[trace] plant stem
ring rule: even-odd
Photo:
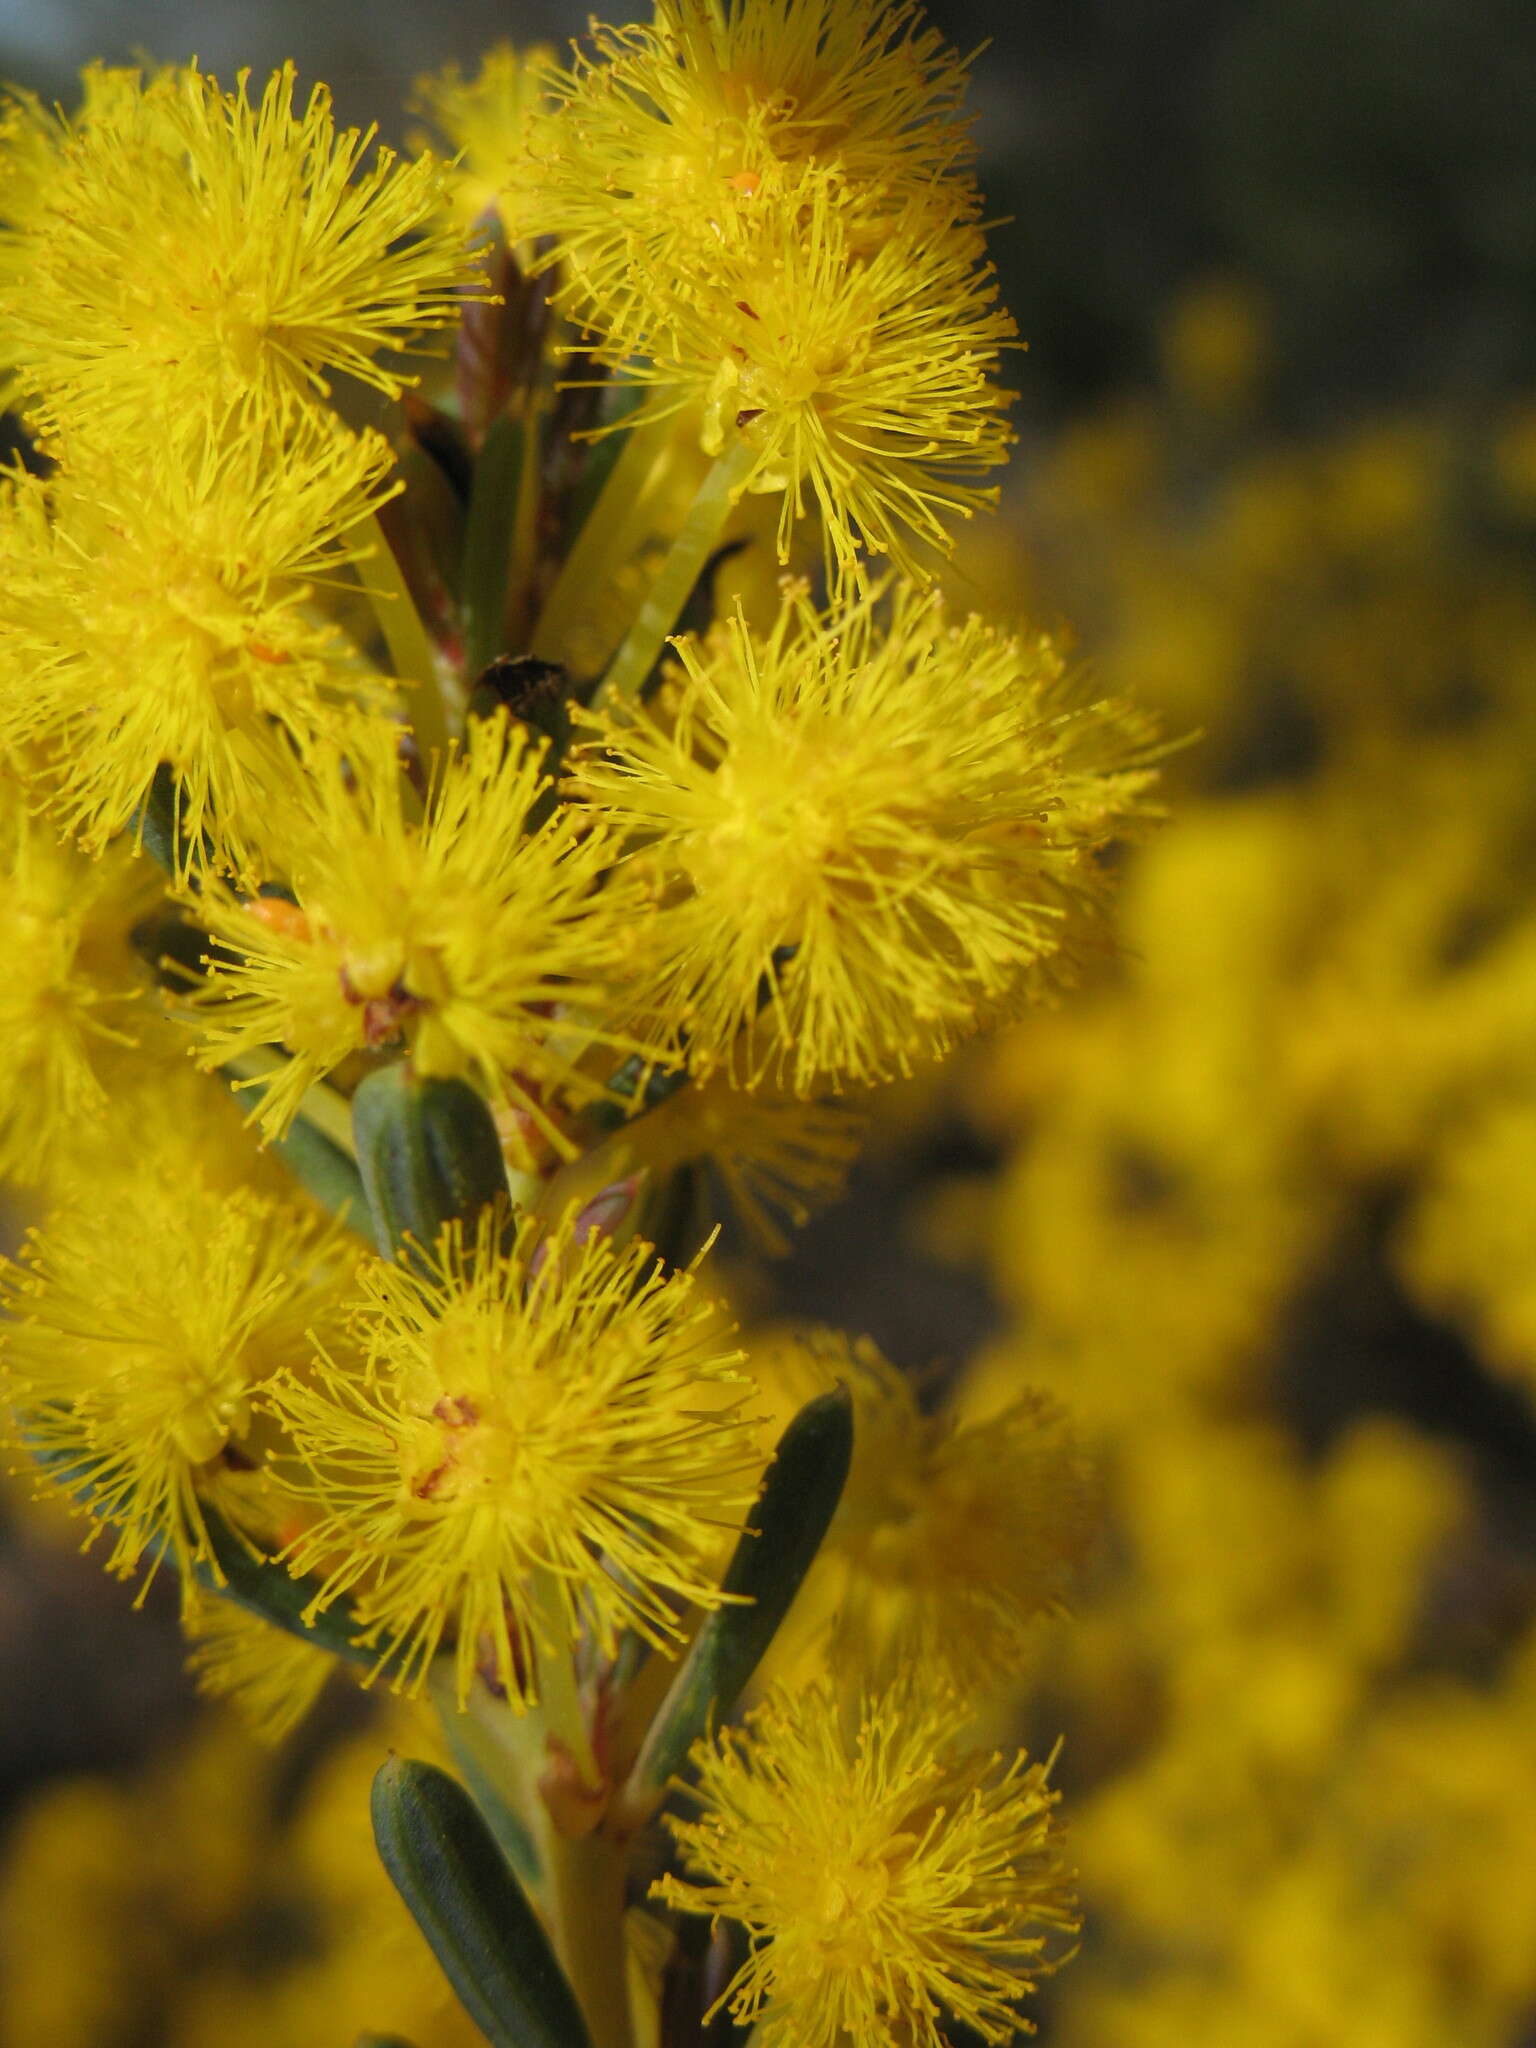
[[[626,1852],[598,1833],[575,1840],[555,1837],[551,1848],[557,1940],[565,1970],[583,2008],[594,2048],[635,2048],[629,1996],[627,1949],[624,1925]]]
[[[552,1575],[542,1570],[535,1573],[533,1591],[537,1622],[536,1656],[538,1669],[539,1703],[546,1729],[566,1747],[585,1786],[595,1790],[602,1782],[576,1682],[570,1642],[569,1622]]]
[[[360,579],[374,611],[397,677],[417,685],[408,695],[412,729],[424,761],[434,751],[445,751],[449,738],[446,709],[437,657],[397,560],[376,513],[369,515],[363,528],[372,550],[359,565]]]
[[[611,581],[633,551],[657,491],[665,477],[671,454],[670,422],[627,429],[625,446],[581,528],[541,611],[532,639],[532,653],[542,660],[561,661],[567,656],[570,633],[592,604],[593,592]]]
[[[754,448],[744,440],[716,461],[699,490],[658,577],[650,587],[629,632],[594,693],[594,704],[605,695],[617,700],[635,697],[678,619],[757,457]]]

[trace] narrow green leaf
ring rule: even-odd
[[[377,1664],[379,1648],[362,1648],[356,1640],[357,1626],[349,1600],[337,1596],[309,1620],[304,1618],[324,1582],[314,1576],[294,1576],[278,1561],[254,1555],[216,1513],[204,1503],[203,1514],[217,1571],[205,1564],[194,1567],[197,1578],[208,1590],[217,1592],[289,1634],[357,1663]]]
[[[149,790],[129,825],[129,833],[173,879],[186,875],[195,857],[211,858],[211,847],[205,835],[194,841],[181,826],[181,795],[172,766],[164,761],[156,768]]]
[[[477,457],[462,556],[460,606],[465,636],[465,665],[468,675],[477,675],[506,649],[504,641],[507,589],[527,439],[527,428],[521,419],[503,415],[492,424]]]
[[[271,1140],[271,1147],[306,1191],[330,1211],[366,1235],[370,1214],[359,1168],[343,1151],[303,1119],[302,1112],[285,1133]]]
[[[376,1843],[384,1866],[425,1936],[463,2006],[495,2048],[590,2048],[589,2036],[576,1999],[539,1920],[470,1795],[450,1775],[428,1764],[396,1757],[383,1764],[373,1783],[372,1816]]]
[[[671,1067],[657,1066],[636,1053],[627,1057],[608,1079],[607,1089],[618,1101],[600,1101],[586,1112],[590,1121],[605,1130],[615,1129],[658,1106],[692,1079],[687,1066]]]
[[[391,1258],[408,1242],[430,1249],[445,1223],[457,1218],[470,1227],[486,1204],[508,1193],[505,1166],[494,1123],[484,1099],[463,1080],[417,1076],[406,1062],[399,1062],[370,1074],[357,1088],[352,1103],[357,1159],[376,1243],[383,1256]]]
[[[614,1812],[621,1827],[639,1827],[662,1800],[669,1780],[680,1770],[694,1741],[713,1723],[729,1714],[780,1626],[825,1536],[845,1485],[853,1444],[852,1404],[848,1389],[841,1385],[803,1407],[785,1431],[721,1585],[729,1602],[706,1616],[653,1723]]]

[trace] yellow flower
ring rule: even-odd
[[[994,306],[994,279],[964,193],[946,209],[938,191],[905,198],[872,242],[839,172],[817,170],[764,173],[750,211],[724,217],[719,232],[663,269],[635,268],[631,293],[600,319],[584,304],[579,317],[596,330],[600,353],[648,391],[630,419],[638,425],[702,406],[701,444],[707,454],[741,462],[740,489],[781,495],[778,553],[787,560],[797,520],[817,512],[830,571],[840,587],[864,577],[863,552],[887,553],[911,573],[920,567],[913,541],[947,552],[951,517],[967,517],[996,496],[978,480],[1003,460],[1012,437],[1003,413],[1009,397],[994,381],[1000,352],[1017,332],[1009,315]]]
[[[641,1169],[659,1177],[699,1166],[756,1247],[778,1256],[790,1246],[783,1225],[804,1226],[814,1210],[839,1196],[862,1139],[865,1118],[857,1108],[843,1102],[803,1100],[771,1090],[748,1090],[734,1086],[726,1073],[688,1081],[653,1108],[634,1118],[574,1169],[583,1196]]]
[[[81,106],[70,123],[62,122],[32,91],[9,84],[0,89],[0,262],[0,297],[24,290],[32,268],[39,232],[60,173],[60,149],[71,130],[82,130],[99,120],[113,120],[138,95],[140,74],[91,63],[81,74]],[[14,344],[5,325],[0,321],[0,404],[9,409],[19,398],[13,371]]]
[[[0,253],[0,361],[15,366],[17,384],[45,419],[74,418],[96,430],[136,429],[146,407],[157,419],[216,414],[242,397],[324,393],[335,371],[396,394],[408,379],[373,359],[453,320],[461,303],[465,260],[459,236],[439,215],[443,171],[430,157],[402,165],[383,147],[364,168],[374,131],[336,130],[327,89],[316,85],[302,109],[294,106],[295,70],[285,65],[252,104],[243,72],[232,94],[194,68],[164,73],[130,91],[122,85],[86,118],[60,122],[47,182],[13,218]]]
[[[409,816],[394,727],[382,720],[357,731],[345,749],[317,753],[306,776],[289,778],[273,799],[268,837],[270,873],[294,899],[245,898],[213,885],[197,898],[199,914],[230,957],[212,964],[196,998],[210,1065],[278,1041],[293,1055],[286,1068],[260,1082],[258,1117],[269,1133],[286,1127],[305,1088],[353,1052],[406,1040],[417,1068],[428,1074],[473,1074],[492,1097],[509,1097],[554,1136],[545,1102],[561,1090],[593,1097],[601,1088],[577,1071],[576,1061],[596,1043],[629,1048],[583,1014],[611,1009],[630,954],[630,930],[647,903],[638,877],[603,883],[616,849],[564,808],[530,833],[527,814],[545,790],[543,747],[525,728],[500,717],[470,722],[466,740],[437,769],[424,822]]]
[[[950,175],[969,162],[973,148],[961,112],[967,68],[932,29],[918,27],[915,6],[878,0],[662,0],[653,23],[594,27],[586,53],[578,48],[572,69],[547,81],[559,115],[535,124],[528,140],[529,214],[558,239],[576,308],[602,331],[623,330],[646,275],[663,277],[719,236],[721,218],[754,211],[765,175],[782,168],[838,170],[846,184],[845,204],[869,237],[906,197],[929,195],[945,179],[945,204],[972,196]]]
[[[183,1627],[191,1646],[188,1665],[200,1692],[211,1698],[231,1700],[261,1742],[276,1743],[293,1731],[312,1709],[338,1664],[334,1655],[268,1622],[227,1598],[193,1600],[183,1614]]]
[[[46,1460],[49,1483],[67,1494],[90,1490],[90,1509],[115,1535],[108,1568],[127,1576],[147,1553],[168,1553],[182,1574],[195,1562],[212,1563],[204,1502],[238,1523],[250,1524],[260,1490],[251,1450],[259,1398],[277,1370],[309,1355],[305,1332],[330,1317],[350,1261],[335,1229],[243,1190],[219,1195],[192,1173],[162,1174],[147,1160],[131,1179],[90,1185],[30,1237],[21,1264],[0,1266],[0,1300],[14,1319],[0,1330],[0,1376],[15,1417],[11,1435]]]
[[[348,1591],[383,1663],[408,1687],[418,1686],[442,1643],[452,1641],[460,1702],[482,1669],[519,1702],[536,1697],[535,1654],[565,1654],[570,1636],[587,1629],[606,1654],[626,1627],[660,1647],[680,1634],[675,1601],[714,1605],[719,1595],[701,1566],[751,1498],[751,1433],[735,1418],[734,1353],[722,1353],[712,1303],[697,1294],[691,1273],[664,1274],[649,1245],[575,1236],[568,1220],[536,1252],[538,1223],[528,1218],[509,1252],[494,1248],[499,1219],[487,1214],[469,1245],[454,1226],[440,1241],[426,1274],[376,1261],[366,1266],[352,1331],[367,1353],[367,1374],[358,1377],[322,1358],[310,1385],[286,1379],[275,1400],[309,1474],[293,1483],[316,1504],[317,1520],[292,1549],[293,1568],[325,1572],[321,1604]],[[550,1589],[568,1640],[553,1642],[536,1581]]]
[[[831,1621],[828,1654],[838,1667],[890,1675],[913,1667],[946,1674],[969,1694],[1017,1671],[1040,1615],[1061,1611],[1099,1529],[1100,1503],[1096,1474],[1060,1407],[1027,1390],[982,1420],[961,1423],[951,1413],[924,1414],[911,1379],[891,1366],[868,1340],[852,1341],[837,1332],[810,1330],[753,1351],[753,1371],[797,1405],[842,1380],[854,1401],[855,1449],[848,1482],[807,1590],[801,1622]]]
[[[700,641],[677,642],[685,675],[670,716],[607,717],[579,760],[582,784],[669,894],[667,911],[648,928],[654,962],[642,993],[654,1014],[682,1025],[691,1064],[758,1078],[768,1073],[799,1093],[906,1073],[974,1028],[983,1014],[1036,991],[1069,964],[1103,889],[1092,851],[1135,818],[1150,777],[1146,739],[1118,706],[1087,703],[1066,681],[1050,643],[1013,640],[974,620],[948,626],[936,598],[898,589],[887,630],[866,601],[819,619],[802,589],[791,587],[769,636],[759,639],[740,617]]]
[[[504,41],[485,53],[476,76],[466,79],[455,64],[416,82],[415,103],[458,154],[448,170],[448,192],[460,233],[469,233],[493,208],[499,210],[504,233],[511,242],[548,229],[529,209],[523,191],[526,181],[519,161],[530,122],[547,101],[557,61],[552,47],[537,44],[520,52]]]
[[[132,923],[154,903],[159,879],[147,861],[138,861],[122,846],[94,865],[56,839],[47,825],[27,813],[23,789],[5,777],[0,780],[0,1039],[6,1053],[0,1076],[0,1173],[26,1182],[40,1179],[61,1151],[79,1142],[82,1124],[98,1123],[107,1100],[101,1073],[102,1056],[111,1046],[133,1042],[135,1015],[148,990],[148,975],[126,944]]]
[[[728,1729],[696,1746],[698,1818],[668,1818],[688,1875],[658,1879],[653,1892],[683,1911],[737,1920],[751,1936],[752,1950],[721,2000],[764,2048],[943,2048],[942,2021],[952,2018],[990,2043],[1010,2042],[1026,2025],[1013,2008],[1059,1960],[1078,1923],[1045,1766],[954,1752],[965,1711],[917,1680],[866,1700],[853,1734],[826,1682],[771,1696],[740,1731]]]
[[[64,824],[94,848],[127,825],[164,760],[179,777],[182,827],[190,839],[206,829],[236,851],[256,810],[262,763],[288,739],[303,744],[334,724],[336,702],[377,687],[344,634],[312,612],[314,591],[367,552],[355,529],[391,493],[389,448],[378,434],[355,436],[308,414],[171,434],[151,452],[110,457],[70,442],[62,470],[47,483],[17,473],[0,486],[0,541],[7,567],[0,599],[0,742],[39,744],[49,756],[54,778],[38,786]]]

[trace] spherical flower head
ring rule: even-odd
[[[925,1413],[912,1379],[896,1370],[868,1340],[851,1340],[838,1332],[810,1330],[781,1338],[753,1353],[754,1375],[797,1406],[841,1381],[851,1390],[855,1415],[854,1457],[842,1498],[807,1589],[801,1620],[826,1629],[825,1645],[838,1668],[888,1676],[913,1667],[944,1674],[969,1697],[1017,1671],[1039,1617],[1064,1609],[1101,1525],[1101,1490],[1093,1463],[1076,1440],[1065,1412],[1044,1396],[1027,1391],[981,1421],[962,1422],[949,1412]]]
[[[559,112],[534,125],[526,145],[530,208],[569,266],[572,306],[600,331],[623,326],[644,274],[663,275],[719,237],[720,219],[754,207],[765,177],[778,171],[835,170],[843,177],[860,236],[873,234],[905,197],[930,197],[942,180],[952,203],[971,198],[955,176],[973,153],[962,112],[966,68],[935,31],[918,26],[917,8],[884,0],[751,0],[721,8],[704,0],[668,0],[651,23],[595,28],[570,70],[549,80]]]
[[[338,1665],[332,1653],[266,1621],[227,1597],[189,1601],[183,1616],[183,1628],[191,1647],[187,1664],[202,1695],[232,1701],[259,1741],[276,1744],[308,1715]]]
[[[844,1102],[801,1099],[772,1088],[747,1089],[736,1086],[725,1072],[690,1080],[614,1134],[602,1148],[603,1172],[610,1183],[638,1170],[660,1177],[698,1167],[756,1248],[776,1257],[790,1249],[784,1225],[803,1226],[814,1212],[841,1194],[864,1133],[865,1117],[857,1106]]]
[[[536,1658],[564,1654],[581,1631],[610,1653],[624,1628],[661,1647],[679,1636],[678,1603],[719,1603],[703,1564],[750,1501],[757,1460],[736,1410],[742,1395],[710,1301],[698,1293],[691,1271],[665,1274],[650,1245],[577,1234],[568,1220],[541,1241],[530,1218],[507,1250],[497,1246],[501,1218],[487,1213],[469,1241],[453,1226],[428,1260],[366,1267],[352,1331],[367,1356],[365,1377],[322,1361],[311,1383],[285,1382],[276,1403],[307,1472],[293,1484],[313,1501],[316,1520],[292,1551],[293,1568],[326,1573],[319,1604],[352,1591],[365,1639],[380,1644],[380,1661],[409,1688],[420,1683],[440,1646],[451,1641],[460,1702],[480,1671],[519,1703],[537,1696]],[[550,1591],[565,1636],[551,1641]]]
[[[133,1043],[137,1011],[145,1010],[150,978],[128,944],[129,930],[159,896],[158,876],[122,846],[95,864],[57,839],[47,823],[28,813],[24,788],[0,777],[0,957],[6,965],[0,984],[0,1039],[7,1052],[0,1084],[0,1175],[31,1183],[44,1176],[60,1149],[78,1140],[82,1124],[99,1123],[107,1100],[102,1070],[112,1047]]]
[[[316,416],[289,413],[206,431],[193,427],[120,457],[68,442],[63,467],[48,483],[17,473],[0,485],[0,534],[8,569],[0,601],[0,740],[43,748],[55,773],[41,789],[63,826],[95,849],[130,823],[164,761],[176,772],[183,834],[189,846],[205,833],[236,859],[257,803],[262,761],[335,726],[338,704],[377,688],[349,639],[313,610],[317,590],[365,553],[357,526],[392,491],[390,451],[380,435],[352,435]]]
[[[703,640],[676,643],[685,675],[665,709],[608,717],[578,763],[584,787],[656,876],[668,907],[649,927],[653,963],[642,992],[656,1016],[678,1019],[696,1068],[725,1063],[739,1077],[771,1076],[799,1093],[885,1080],[944,1050],[992,1010],[1037,992],[1067,967],[1104,894],[1092,851],[1134,815],[1151,772],[1124,760],[1123,738],[1104,707],[1079,702],[1049,643],[1015,640],[973,619],[951,627],[933,596],[898,589],[887,628],[868,599],[820,618],[801,589],[790,587],[771,633],[759,638],[739,616]]]
[[[447,193],[460,233],[468,235],[494,211],[509,242],[548,230],[528,205],[521,159],[531,122],[547,106],[557,60],[553,48],[537,44],[519,52],[504,41],[486,52],[475,76],[466,78],[456,65],[416,82],[415,104],[456,153],[447,173]]]
[[[191,1173],[172,1178],[148,1161],[134,1177],[84,1189],[29,1238],[21,1263],[0,1268],[0,1298],[13,1320],[0,1332],[0,1375],[15,1418],[12,1435],[45,1461],[50,1482],[64,1493],[89,1497],[89,1510],[115,1537],[108,1568],[127,1576],[146,1555],[169,1555],[183,1575],[197,1562],[219,1573],[210,1546],[205,1505],[244,1527],[262,1526],[265,1512],[252,1452],[260,1396],[277,1372],[308,1356],[307,1329],[329,1325],[352,1260],[334,1226],[246,1191],[218,1195]]]
[[[63,121],[32,92],[10,84],[0,89],[0,289],[1,298],[26,288],[39,236],[60,172],[60,150],[71,129],[83,129],[96,121],[118,119],[124,106],[138,96],[140,74],[92,64],[81,73],[81,104],[70,124]],[[15,374],[15,346],[6,328],[0,324],[0,406],[9,409],[25,397]]]
[[[653,1892],[680,1910],[736,1920],[751,1937],[752,1951],[719,2002],[767,2048],[943,2048],[945,2020],[958,2021],[989,2043],[1008,2043],[1027,2025],[1013,2008],[1062,1959],[1078,1922],[1045,1768],[1026,1759],[957,1755],[954,1743],[966,1716],[951,1698],[916,1678],[865,1700],[854,1725],[828,1682],[772,1694],[740,1730],[727,1730],[695,1746],[697,1819],[666,1818],[683,1856],[685,1875],[662,1877]]]
[[[995,383],[1001,351],[1017,332],[1010,317],[994,305],[995,283],[968,200],[933,192],[905,199],[873,235],[839,172],[765,170],[749,209],[726,216],[695,252],[678,252],[665,268],[633,267],[631,288],[600,321],[584,308],[601,356],[648,390],[634,423],[687,411],[699,417],[704,451],[737,464],[739,489],[780,496],[779,554],[787,560],[797,522],[812,512],[819,517],[829,574],[839,589],[866,581],[866,554],[883,552],[912,573],[924,573],[924,551],[948,551],[950,519],[967,516],[996,497],[979,479],[1005,459],[1012,436],[1004,412],[1010,396]]]
[[[605,882],[617,849],[564,808],[530,831],[528,814],[547,791],[543,742],[501,714],[470,723],[464,743],[437,766],[423,819],[408,804],[395,727],[383,720],[357,727],[345,748],[315,753],[308,771],[273,788],[267,823],[268,872],[287,894],[245,898],[217,885],[203,890],[197,906],[222,950],[195,996],[210,1065],[277,1042],[293,1055],[284,1070],[258,1083],[257,1117],[269,1133],[286,1128],[305,1089],[353,1053],[407,1043],[417,1068],[428,1075],[472,1075],[493,1099],[510,1101],[558,1139],[545,1104],[559,1091],[601,1092],[576,1064],[597,1043],[620,1056],[636,1047],[587,1018],[611,1011],[630,962],[633,928],[647,901],[641,877]]]
[[[161,74],[77,122],[62,121],[46,189],[15,220],[0,268],[0,360],[15,365],[17,383],[46,422],[72,418],[101,431],[118,422],[133,427],[144,408],[165,419],[187,410],[217,414],[234,401],[324,394],[337,371],[395,395],[408,380],[374,359],[454,320],[462,302],[466,257],[457,231],[441,217],[443,169],[428,156],[402,165],[383,147],[368,159],[374,131],[336,130],[327,88],[317,86],[296,106],[294,68],[285,65],[252,103],[243,72],[231,94],[195,68]]]

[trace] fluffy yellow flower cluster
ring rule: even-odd
[[[869,1093],[1058,987],[1109,945],[1107,849],[1149,818],[1157,736],[1125,703],[1096,699],[1049,640],[948,615],[911,549],[975,507],[1008,438],[994,369],[1010,323],[992,304],[954,58],[908,7],[871,0],[664,0],[652,25],[599,35],[569,71],[541,51],[424,85],[421,103],[462,154],[397,161],[282,71],[258,94],[190,70],[92,73],[73,117],[13,93],[0,111],[0,354],[25,456],[1,484],[0,737],[6,742],[2,1164],[36,1189],[37,1226],[4,1278],[0,1371],[14,1435],[128,1575],[174,1567],[200,1682],[285,1730],[339,1665],[433,1699],[472,1800],[434,1766],[389,1766],[373,1793],[380,1853],[470,2013],[497,2038],[614,2048],[703,2025],[696,1938],[668,1919],[647,1985],[627,1965],[626,1912],[661,1843],[635,1844],[689,1771],[701,1816],[672,1826],[699,1888],[665,1876],[656,1905],[735,1920],[756,1946],[726,1995],[770,2040],[894,2048],[957,2024],[998,2043],[1077,1923],[1044,1768],[961,1756],[957,1688],[987,1688],[1067,1590],[1092,1528],[1091,1476],[1062,1413],[1022,1397],[986,1440],[925,1416],[894,1367],[832,1335],[806,1337],[756,1391],[701,1267],[718,1218],[772,1247],[841,1185]],[[834,1644],[841,1685],[770,1703],[741,1735],[710,1740],[769,1655],[781,1675]],[[358,431],[357,387],[388,422]]]

